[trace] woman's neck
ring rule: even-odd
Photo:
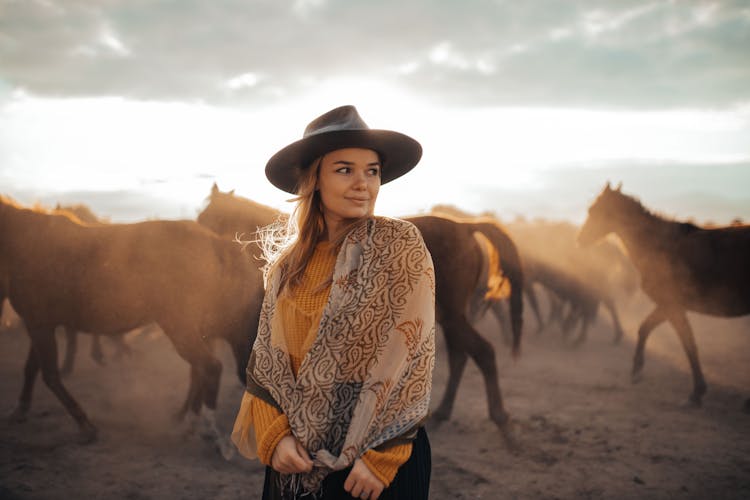
[[[362,219],[325,218],[325,229],[322,236],[321,241],[326,241],[330,242],[337,241],[342,235],[342,233],[346,232],[351,226]]]

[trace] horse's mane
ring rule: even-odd
[[[55,209],[53,213],[65,215],[77,222],[85,224],[94,224],[94,225],[106,223],[107,221],[98,217],[86,204],[77,204],[65,206],[58,205]]]
[[[0,203],[11,207],[15,209],[30,212],[37,214],[63,217],[79,225],[87,225],[87,223],[83,221],[74,213],[65,209],[51,209],[38,202],[31,206],[24,206],[8,195],[4,194],[0,194]]]
[[[11,206],[11,207],[19,209],[29,209],[29,208],[22,205],[13,198],[8,195],[0,193],[0,203]]]
[[[679,233],[684,234],[689,234],[702,228],[691,222],[683,221],[677,221],[674,217],[670,217],[645,207],[641,201],[633,195],[628,195],[616,190],[612,191],[612,192],[618,195],[618,199],[621,202],[626,202],[630,206],[637,210],[640,214],[663,222],[672,223]]]

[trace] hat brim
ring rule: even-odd
[[[268,162],[265,169],[266,176],[274,186],[289,193],[296,194],[299,180],[303,171],[308,168],[313,160],[335,150],[347,148],[361,148],[374,150],[379,154],[383,163],[381,171],[381,185],[389,182],[403,175],[416,166],[422,156],[422,147],[416,140],[404,134],[395,131],[371,129],[343,130],[321,133],[309,136],[295,142],[278,151]]]

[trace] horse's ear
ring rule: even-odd
[[[233,189],[227,193],[229,194],[227,195],[233,196],[235,191],[235,189]]]
[[[214,195],[218,193],[219,191],[219,190],[218,186],[216,182],[214,182],[212,187],[211,190],[211,194]]]
[[[620,181],[617,186],[615,190],[615,191],[620,192],[622,187],[622,181]]]
[[[604,191],[609,191],[611,190],[610,183],[608,180],[605,186]]]

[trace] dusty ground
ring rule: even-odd
[[[512,415],[520,450],[510,451],[487,418],[483,384],[475,365],[467,367],[452,420],[429,430],[433,453],[432,499],[557,498],[750,498],[750,416],[740,411],[745,398],[750,396],[750,318],[727,320],[691,315],[709,388],[702,409],[687,409],[682,406],[692,386],[686,360],[672,330],[665,325],[655,331],[648,346],[644,380],[633,386],[629,378],[634,332],[648,305],[638,299],[625,310],[624,321],[628,337],[618,346],[612,345],[608,319],[601,317],[584,345],[575,350],[565,347],[554,329],[539,336],[527,330],[522,361],[513,365],[491,321],[481,326],[495,345],[506,406]],[[106,367],[98,367],[88,356],[89,337],[80,338],[77,368],[65,383],[100,429],[100,441],[86,446],[78,445],[75,424],[47,388],[38,380],[28,421],[19,425],[0,421],[0,499],[149,499],[258,498],[263,468],[239,457],[226,463],[211,445],[197,436],[185,437],[169,418],[183,401],[189,370],[162,335],[145,335],[131,339],[133,356],[112,360],[113,345],[104,340],[105,353],[111,356]],[[28,340],[21,331],[6,331],[0,334],[0,414],[9,415],[17,401]],[[225,362],[219,406],[219,421],[225,431],[230,429],[242,391],[227,350],[220,351]],[[446,362],[441,343],[435,377],[435,404],[441,395],[446,377]]]

